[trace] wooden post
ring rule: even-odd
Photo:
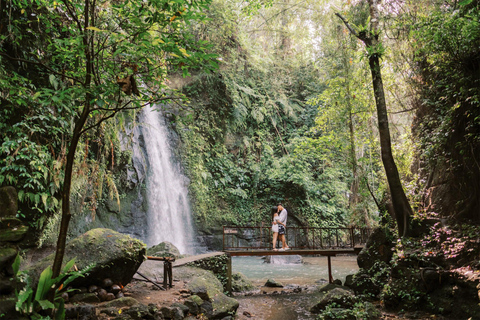
[[[355,231],[354,227],[351,227],[351,240],[352,248],[355,248]]]
[[[167,261],[168,270],[169,286],[171,289],[173,286],[173,276],[172,267],[172,263],[171,261]]]
[[[333,283],[333,279],[331,267],[331,256],[329,255],[327,256],[328,260],[328,271],[329,279],[329,283]]]
[[[229,295],[231,295],[232,291],[232,259],[230,254],[227,254],[227,293]]]
[[[168,275],[168,262],[166,259],[164,262],[164,266],[163,281],[163,285],[166,290],[168,287],[167,281]]]

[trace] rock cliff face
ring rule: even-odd
[[[71,236],[76,236],[94,228],[109,228],[145,241],[147,237],[147,227],[149,222],[147,216],[148,209],[147,192],[147,182],[149,166],[150,166],[148,154],[146,147],[145,134],[139,119],[130,119],[125,126],[125,131],[119,132],[120,144],[120,150],[131,156],[125,159],[118,159],[114,169],[115,173],[117,190],[120,195],[120,203],[115,199],[106,199],[99,203],[95,213],[95,217],[93,220],[89,215],[81,214],[72,217],[70,232]],[[169,138],[173,150],[179,149],[180,139],[170,127]],[[167,125],[170,126],[167,120]]]

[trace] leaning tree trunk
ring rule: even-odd
[[[390,190],[391,196],[400,237],[408,235],[409,219],[413,212],[403,189],[398,170],[393,157],[391,147],[391,142],[387,110],[382,79],[380,65],[380,58],[383,49],[378,39],[378,19],[377,0],[368,0],[370,12],[370,30],[364,30],[357,32],[340,13],[335,13],[344,23],[351,33],[361,40],[366,45],[369,56],[369,64],[371,72],[377,111],[382,160]]]
[[[59,276],[65,252],[66,241],[69,224],[71,218],[70,201],[71,185],[76,149],[85,125],[91,110],[91,103],[92,97],[90,91],[90,85],[92,81],[93,65],[93,41],[87,29],[90,25],[94,23],[94,7],[90,0],[85,0],[85,19],[84,17],[83,39],[85,58],[85,64],[86,70],[84,86],[85,92],[85,100],[83,109],[75,123],[72,138],[68,147],[68,152],[66,162],[65,173],[62,194],[62,215],[59,234],[57,242],[56,252],[52,269],[54,278]]]
[[[389,186],[396,219],[400,236],[405,236],[408,231],[408,224],[409,218],[413,213],[408,200],[403,189],[398,170],[393,157],[392,152],[388,118],[380,66],[378,55],[375,54],[369,57],[369,61],[376,103],[379,131],[382,161],[385,169],[387,179]]]

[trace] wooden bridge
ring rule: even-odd
[[[331,262],[331,257],[341,254],[358,254],[365,244],[367,239],[371,232],[370,228],[358,228],[354,227],[346,228],[321,228],[299,227],[288,227],[286,235],[287,244],[291,248],[285,251],[273,250],[272,245],[273,234],[270,226],[266,227],[241,227],[225,226],[223,229],[223,250],[228,257],[227,268],[227,291],[231,292],[232,267],[231,256],[255,256],[278,255],[316,255],[327,256],[328,260],[328,267],[329,283],[333,282]],[[277,242],[276,248],[281,248],[281,243]]]
[[[290,249],[285,251],[275,250],[272,249],[272,241],[273,235],[270,226],[254,227],[241,227],[225,226],[223,229],[223,252],[213,252],[189,257],[177,260],[173,258],[157,257],[147,256],[148,260],[164,261],[164,280],[162,290],[172,286],[172,267],[181,266],[196,261],[215,256],[226,254],[228,258],[227,263],[227,291],[232,293],[232,256],[256,256],[279,255],[316,255],[327,256],[328,260],[328,267],[329,283],[333,282],[331,262],[331,257],[343,254],[358,254],[365,244],[367,239],[371,232],[370,228],[358,228],[354,227],[346,228],[325,228],[291,227],[287,228],[286,239]],[[137,272],[141,276],[159,287],[154,281]],[[281,244],[279,241],[275,247],[281,248]]]

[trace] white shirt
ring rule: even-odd
[[[287,216],[288,214],[286,209],[285,208],[280,212],[279,217],[279,219],[278,220],[284,224],[286,227],[287,221]]]

